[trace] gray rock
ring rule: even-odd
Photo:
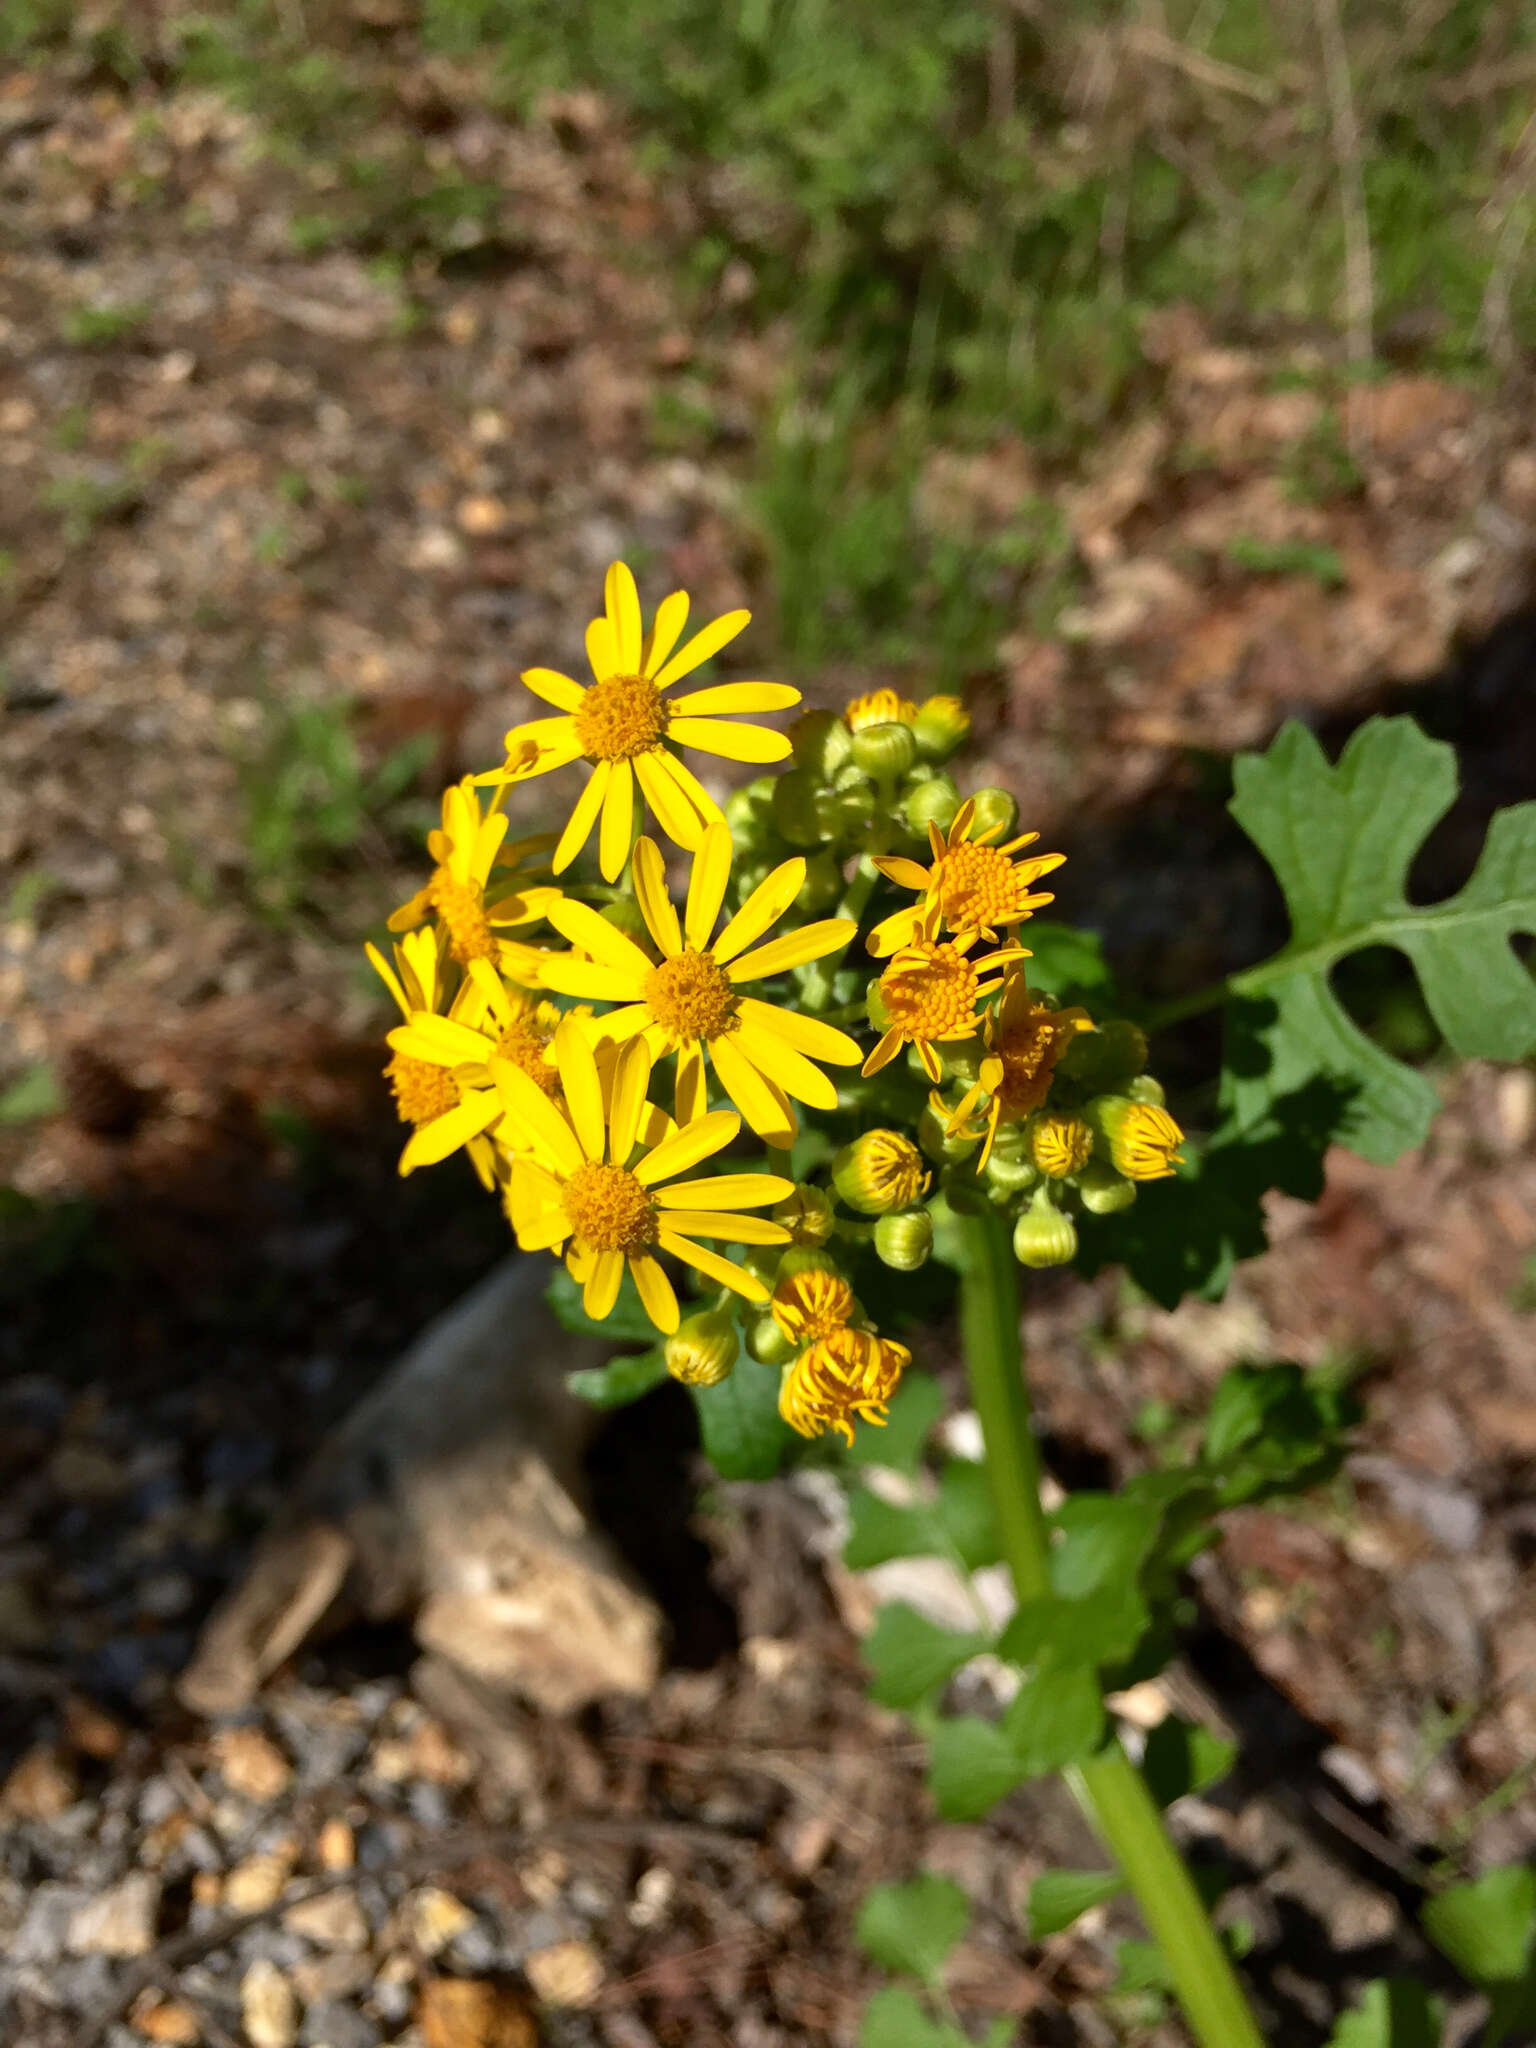
[[[339,2001],[323,2001],[309,2006],[298,2037],[303,2048],[377,2048],[382,2038],[378,2026],[353,2006]]]
[[[46,1880],[37,1886],[15,1938],[10,1958],[13,1964],[53,1962],[63,1954],[75,1915],[91,1903],[92,1894],[83,1887]]]
[[[133,1872],[77,1908],[69,1924],[67,1945],[75,1954],[129,1957],[145,1954],[153,1946],[160,1901],[160,1880],[151,1873]]]

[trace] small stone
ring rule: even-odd
[[[213,1740],[213,1753],[226,1784],[233,1793],[255,1804],[266,1804],[281,1796],[292,1782],[292,1766],[270,1738],[254,1727],[242,1726],[221,1731]]]
[[[149,1993],[142,2004],[135,2007],[131,2015],[132,2025],[140,2035],[165,2048],[197,2048],[202,2038],[202,2029],[196,2014],[190,2007],[178,2001],[166,1999],[155,1993]]]
[[[374,1974],[373,1961],[365,1954],[337,1951],[296,1964],[291,1973],[291,1981],[297,1995],[305,2005],[347,1998],[363,1990]]]
[[[109,1761],[119,1754],[126,1739],[125,1729],[113,1716],[83,1696],[73,1694],[66,1702],[64,1713],[64,1739],[71,1748],[98,1761]],[[146,1814],[146,1819],[163,1818]]]
[[[356,1860],[356,1846],[353,1830],[346,1821],[337,1816],[325,1821],[316,1840],[316,1857],[322,1869],[328,1872],[339,1872],[353,1868]]]
[[[15,1934],[8,1960],[11,1964],[53,1964],[64,1951],[75,1916],[91,1902],[91,1895],[83,1887],[46,1880],[37,1885],[29,1898],[24,1918]]]
[[[349,1890],[337,1889],[297,1903],[283,1914],[284,1927],[323,1947],[355,1951],[367,1948],[370,1938],[369,1925],[355,1894]]]
[[[261,1852],[248,1857],[229,1871],[223,1882],[223,1902],[230,1910],[241,1913],[261,1912],[272,1906],[281,1895],[292,1868],[292,1859],[279,1852]]]
[[[599,1955],[589,1942],[571,1939],[531,1953],[524,1959],[524,1973],[540,2002],[556,2007],[583,2008],[592,2003],[602,1985],[603,1969]]]
[[[133,1872],[80,1907],[71,1919],[67,1945],[73,1953],[130,1957],[146,1954],[153,1945],[160,1901],[160,1881],[148,1872]]]
[[[412,1894],[406,1903],[408,1922],[414,1942],[423,1954],[433,1957],[474,1923],[475,1915],[456,1896],[436,1887],[423,1887]]]
[[[297,2034],[297,2002],[291,1985],[280,1969],[268,1959],[257,1959],[247,1968],[241,1983],[241,2008],[243,2025],[251,2048],[293,2048]]]
[[[504,529],[508,519],[507,508],[500,500],[490,494],[473,494],[460,501],[456,515],[461,531],[475,537],[494,535]]]
[[[378,2025],[354,2006],[337,2001],[325,2001],[311,2005],[305,2014],[300,2039],[305,2048],[376,2048],[381,2038]]]
[[[428,1979],[422,1986],[416,2015],[427,2048],[537,2048],[538,2034],[535,2019],[519,1994],[509,1986],[473,1979]]]
[[[13,1768],[0,1791],[0,1811],[16,1819],[44,1822],[54,1819],[73,1803],[77,1789],[76,1778],[66,1758],[50,1745],[37,1745],[25,1753]]]

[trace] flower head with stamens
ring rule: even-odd
[[[820,1339],[850,1322],[855,1312],[854,1296],[848,1282],[836,1272],[812,1266],[778,1279],[770,1301],[770,1312],[776,1325],[791,1342],[801,1346]]]
[[[911,1353],[901,1344],[849,1326],[840,1326],[812,1343],[784,1371],[778,1407],[783,1419],[800,1434],[809,1438],[834,1429],[851,1446],[854,1439],[852,1417],[883,1426],[889,1405]]]
[[[1018,861],[1013,856],[1039,838],[1038,833],[1024,834],[1002,845],[991,845],[1003,827],[998,823],[977,831],[974,799],[965,800],[946,833],[931,823],[928,828],[932,859],[929,867],[902,856],[877,856],[873,864],[899,886],[919,892],[920,901],[888,917],[871,932],[867,942],[870,953],[882,958],[910,939],[918,927],[926,904],[937,904],[944,928],[953,933],[971,931],[993,940],[999,930],[1016,927],[1037,908],[1055,900],[1049,892],[1031,893],[1033,883],[1062,864],[1066,856],[1052,853]]]
[[[1001,1123],[1019,1123],[1042,1105],[1050,1089],[1055,1066],[1078,1034],[1096,1028],[1085,1010],[1075,1007],[1057,1011],[1039,999],[1029,988],[1022,968],[1006,976],[1001,1001],[983,1022],[984,1055],[978,1078],[952,1112],[935,1099],[933,1106],[949,1134],[984,1135],[985,1141],[976,1161],[978,1172],[986,1166]],[[968,1128],[985,1099],[982,1133]]]
[[[890,723],[914,724],[919,709],[915,702],[901,697],[892,689],[882,688],[854,699],[846,706],[843,716],[850,731],[856,733],[871,726]]]
[[[1089,1104],[1085,1113],[1095,1129],[1103,1134],[1115,1170],[1131,1181],[1154,1180],[1175,1174],[1184,1132],[1163,1107],[1118,1096],[1100,1096]]]
[[[789,908],[804,887],[806,862],[794,857],[769,873],[716,935],[715,928],[731,873],[731,836],[723,823],[708,826],[693,860],[682,924],[667,893],[663,860],[656,843],[642,836],[634,848],[633,880],[640,911],[661,958],[657,962],[588,906],[566,899],[550,911],[551,922],[585,955],[549,955],[542,964],[543,985],[566,994],[615,1002],[622,1007],[596,1021],[596,1032],[620,1042],[643,1032],[653,1057],[677,1052],[676,1115],[686,1124],[705,1108],[705,1052],[726,1093],[758,1135],[775,1144],[788,1144],[799,1127],[791,1099],[828,1111],[836,1107],[836,1087],[813,1061],[856,1066],[860,1049],[849,1035],[823,1022],[742,993],[746,985],[840,950],[858,929],[852,920],[832,918],[808,924],[761,945],[756,943]]]
[[[892,1060],[905,1043],[915,1046],[929,1079],[937,1084],[944,1073],[935,1045],[962,1041],[974,1035],[980,1027],[979,1005],[1002,984],[1000,970],[1028,954],[1016,944],[974,961],[968,956],[980,933],[965,932],[941,941],[939,905],[925,904],[915,936],[896,950],[878,983],[879,1004],[886,1022],[883,1035],[864,1063],[864,1075],[876,1073]]]
[[[766,764],[787,759],[791,745],[784,734],[755,724],[729,722],[734,714],[772,712],[800,703],[799,689],[774,682],[750,681],[712,685],[672,699],[665,693],[736,637],[751,617],[744,609],[722,615],[677,648],[690,609],[686,593],[674,592],[660,603],[650,632],[645,634],[635,580],[621,561],[606,572],[604,616],[589,623],[585,643],[595,682],[588,686],[547,667],[524,671],[523,683],[560,713],[514,728],[505,736],[510,762],[530,743],[538,748],[535,776],[584,758],[593,771],[556,846],[552,869],[561,874],[582,851],[600,817],[599,864],[605,880],[616,881],[629,855],[636,783],[665,835],[687,850],[698,848],[706,825],[721,818],[719,808],[671,748],[681,746],[743,762]],[[510,772],[506,769],[478,779],[495,782]]]
[[[542,834],[504,845],[508,821],[499,809],[483,810],[471,776],[443,791],[442,824],[428,835],[428,849],[437,865],[427,884],[387,920],[390,931],[408,931],[434,918],[445,932],[452,957],[466,968],[474,959],[498,960],[506,942],[499,937],[501,930],[537,922],[562,892],[551,886],[529,886],[516,870],[549,849],[554,841]]]
[[[694,1240],[700,1237],[741,1244],[785,1244],[789,1233],[765,1218],[739,1213],[768,1206],[788,1195],[794,1183],[772,1174],[729,1174],[679,1181],[674,1178],[727,1146],[740,1131],[740,1118],[727,1111],[708,1113],[670,1131],[647,1097],[652,1062],[643,1038],[631,1039],[603,1072],[581,1024],[568,1018],[555,1037],[555,1055],[565,1096],[564,1107],[553,1102],[521,1069],[499,1059],[491,1065],[515,1142],[507,1208],[521,1248],[563,1250],[567,1267],[583,1288],[584,1312],[599,1321],[612,1311],[626,1264],[651,1322],[668,1334],[679,1326],[679,1304],[657,1254],[672,1254],[751,1301],[766,1301],[769,1290],[742,1267]]]

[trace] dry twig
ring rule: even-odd
[[[1374,272],[1362,167],[1361,139],[1338,0],[1312,0],[1323,56],[1344,232],[1347,341],[1350,361],[1358,369],[1367,369],[1374,355]]]

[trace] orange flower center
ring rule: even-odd
[[[951,847],[935,861],[933,875],[945,922],[953,930],[982,930],[1020,920],[1025,913],[1024,890],[1014,863],[995,848],[963,841]]]
[[[574,1237],[585,1246],[600,1252],[620,1251],[627,1256],[637,1256],[656,1241],[658,1233],[657,1212],[649,1194],[632,1172],[614,1165],[587,1161],[573,1173],[564,1188],[564,1204]]]
[[[546,1095],[555,1100],[564,1099],[558,1070],[545,1056],[554,1034],[555,1023],[551,1020],[547,1029],[540,1019],[538,1010],[530,1006],[527,1010],[514,1016],[498,1041],[495,1054],[510,1061],[535,1082]]]
[[[494,959],[496,944],[484,910],[483,892],[474,886],[456,881],[446,867],[438,866],[428,884],[427,897],[448,932],[451,954],[464,966],[478,958]]]
[[[456,1083],[449,1069],[396,1052],[384,1070],[395,1097],[400,1118],[418,1127],[429,1123],[457,1106],[460,1098]]]
[[[655,750],[667,730],[669,710],[656,684],[646,677],[614,674],[590,686],[573,716],[578,740],[587,759],[594,761],[625,760]]]
[[[1072,1027],[1058,1025],[1055,1012],[1042,1005],[1000,1030],[991,1049],[1002,1068],[1001,1079],[995,1091],[1003,1120],[1015,1121],[1039,1106],[1049,1091],[1054,1066],[1072,1040]]]
[[[678,1041],[714,1038],[734,1027],[738,999],[728,977],[712,956],[689,949],[660,963],[646,978],[642,996],[653,1017]]]
[[[978,983],[977,971],[966,956],[949,943],[922,943],[901,950],[879,981],[880,994],[891,1023],[906,1037],[917,1041],[962,1037],[974,1028]]]

